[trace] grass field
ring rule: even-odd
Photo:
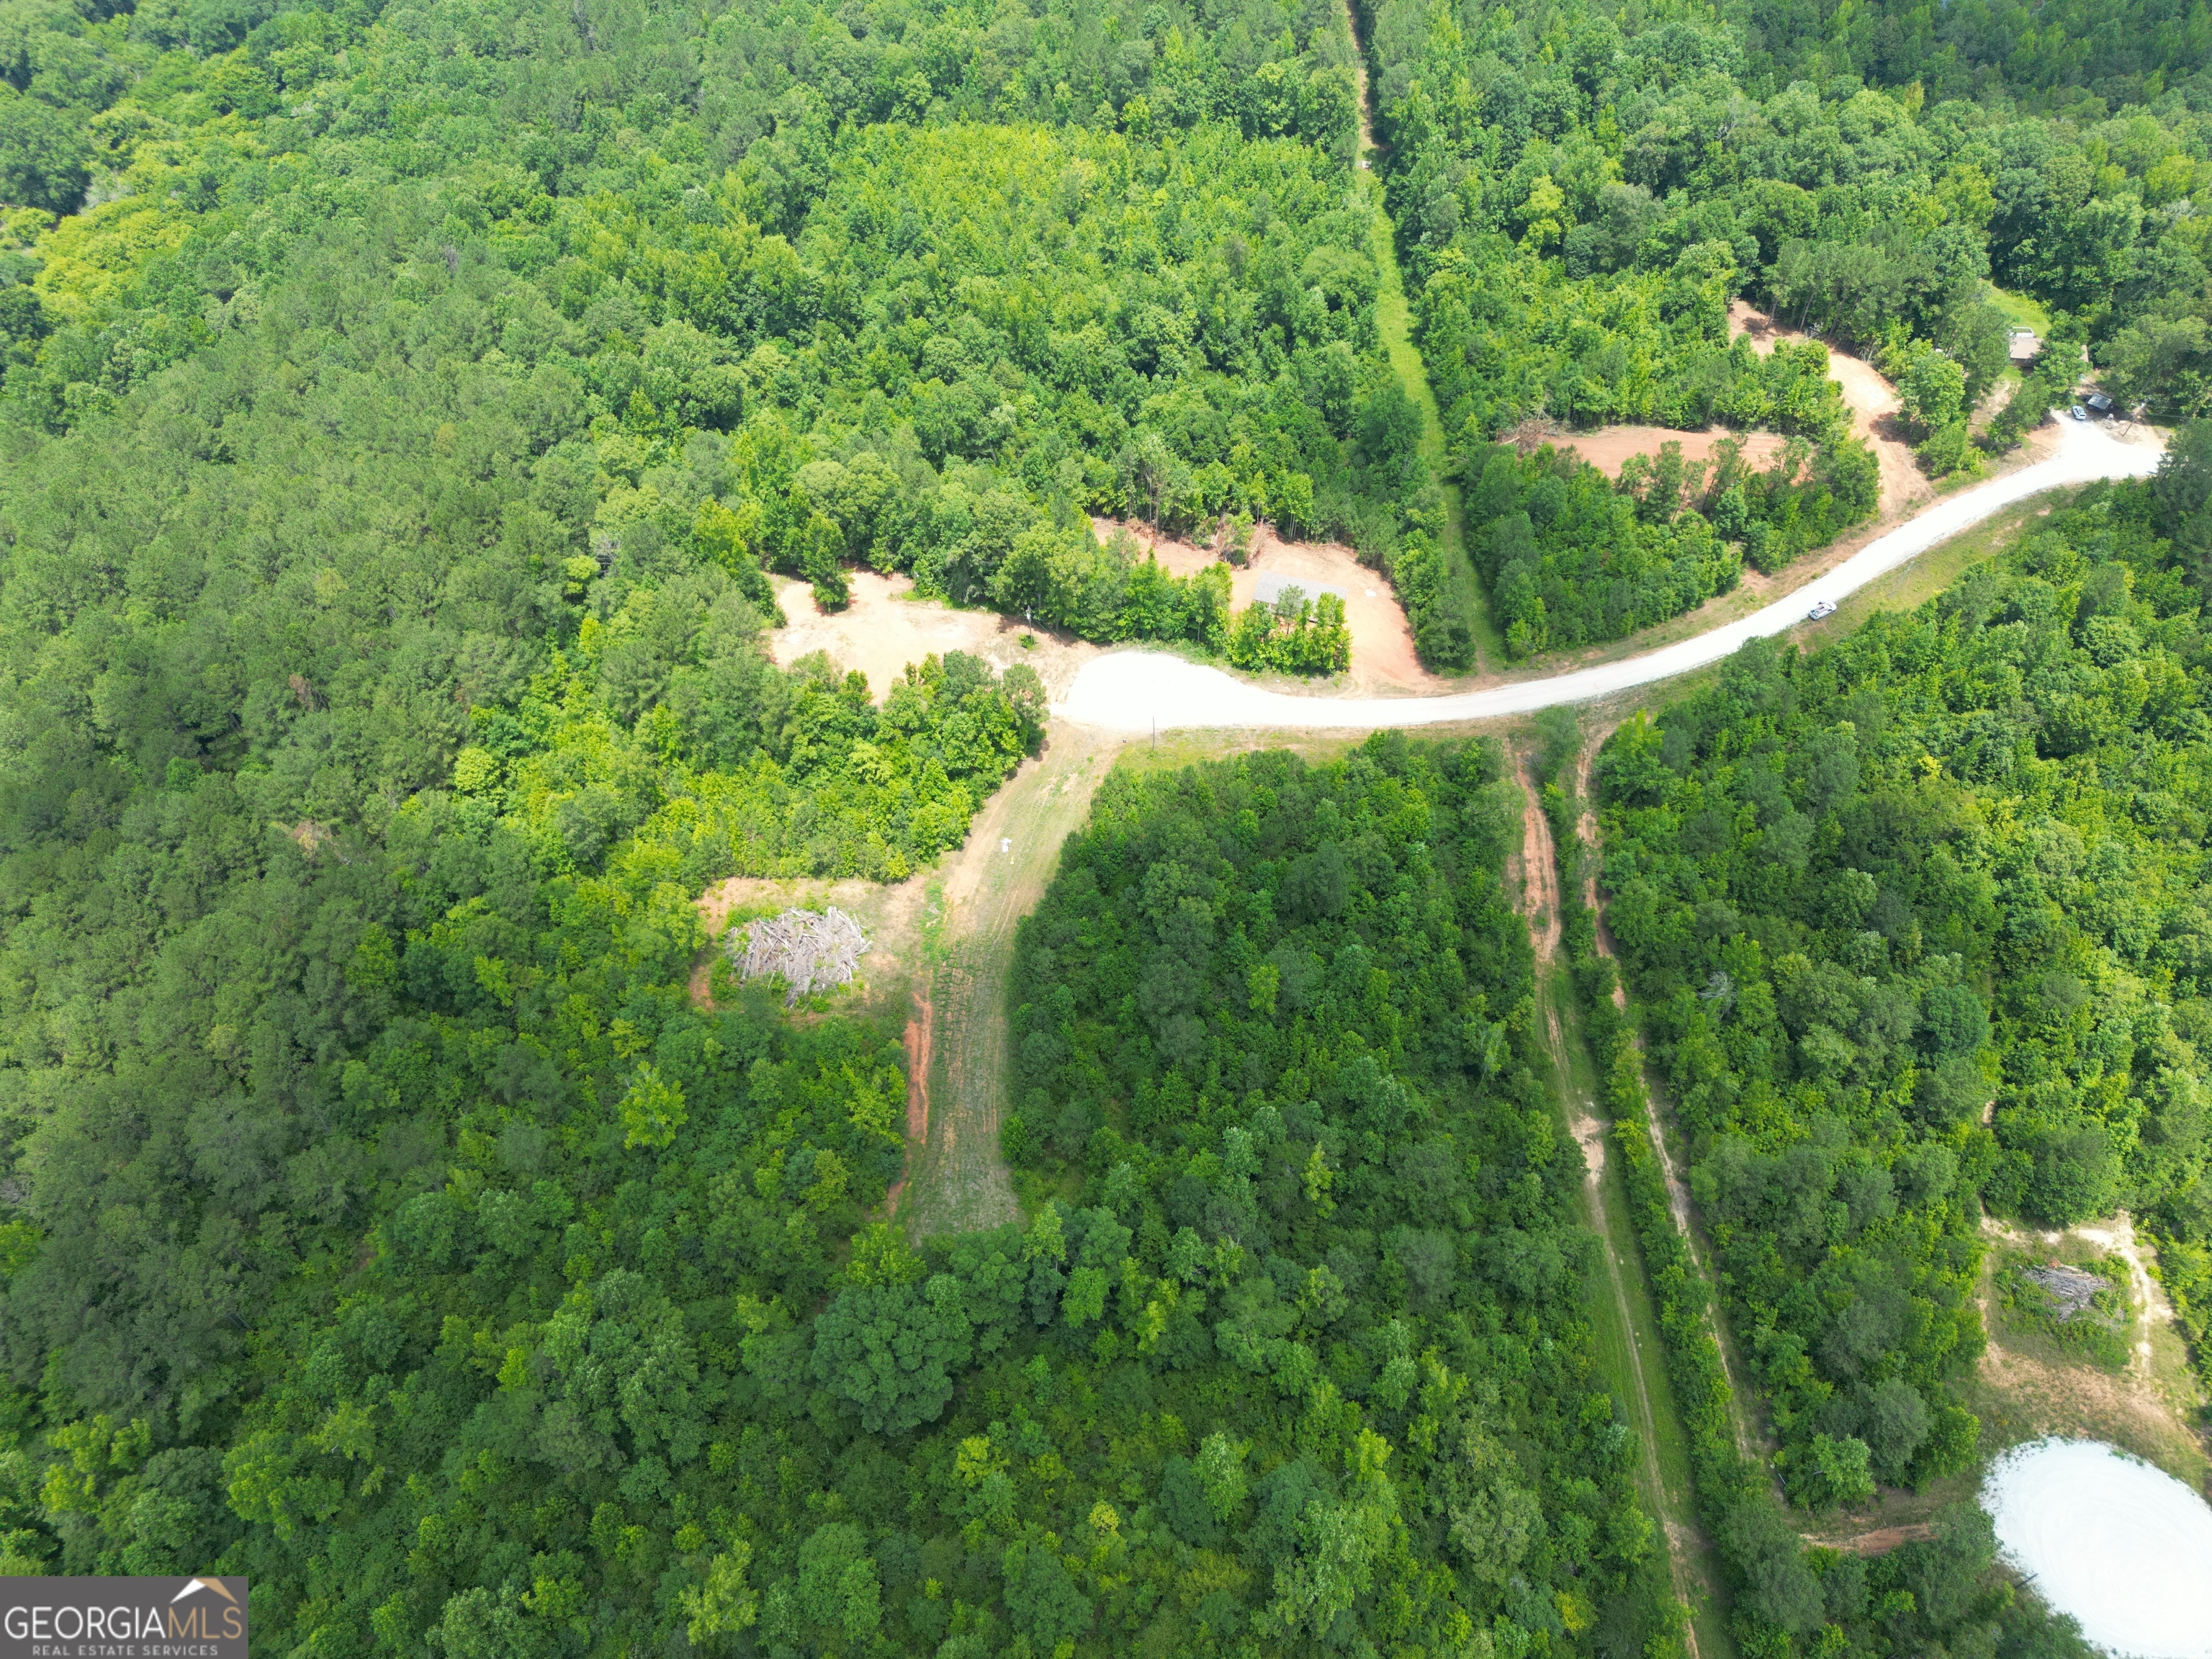
[[[2026,295],[2003,289],[1986,282],[1983,284],[1988,299],[2014,326],[2032,329],[2040,338],[2047,337],[2051,324],[2049,313],[2039,301]]]

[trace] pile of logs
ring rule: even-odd
[[[2046,1267],[2022,1268],[2022,1276],[2034,1283],[2050,1297],[2057,1318],[2067,1322],[2089,1309],[2097,1292],[2107,1287],[2105,1279],[2071,1267],[2053,1263]]]
[[[857,973],[858,961],[869,943],[853,918],[834,906],[820,913],[793,908],[774,918],[758,920],[731,933],[726,947],[742,979],[750,980],[781,975],[787,984],[787,1007],[815,990],[849,982]]]

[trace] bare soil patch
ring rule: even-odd
[[[1217,549],[1169,536],[1140,521],[1093,517],[1091,521],[1094,534],[1101,543],[1110,543],[1117,534],[1126,534],[1137,546],[1158,560],[1171,574],[1186,579],[1222,559]],[[1255,540],[1263,532],[1264,526],[1255,526]]]
[[[933,1025],[932,1002],[927,985],[915,993],[914,1014],[904,1029],[903,1042],[908,1064],[908,1085],[905,1130],[909,1160],[917,1156],[928,1139],[928,1084]],[[903,1172],[887,1189],[884,1207],[886,1215],[896,1216],[908,1179]]]
[[[1917,1522],[1881,1528],[1848,1537],[1828,1541],[1828,1547],[1869,1559],[1883,1555],[1905,1543],[1929,1540],[1936,1534],[1933,1523]],[[1824,1540],[1808,1538],[1808,1541],[1820,1542]]]
[[[883,702],[906,665],[957,651],[980,657],[1001,672],[1018,661],[1035,668],[1054,696],[1062,691],[1082,661],[1097,653],[1097,647],[988,611],[957,609],[940,602],[915,599],[911,577],[865,570],[848,573],[852,603],[842,611],[824,612],[817,608],[806,583],[780,580],[778,599],[789,622],[769,635],[770,657],[783,667],[813,652],[824,652],[842,668],[856,669],[866,677],[873,700]],[[1024,635],[1035,643],[1022,646]]]
[[[1247,563],[1231,568],[1231,604],[1240,610],[1253,603],[1260,578],[1272,573],[1310,587],[1326,586],[1343,592],[1352,644],[1349,690],[1356,693],[1440,690],[1449,684],[1428,673],[1419,664],[1410,626],[1388,580],[1342,544],[1285,542],[1266,524],[1255,525]],[[1147,526],[1098,519],[1092,525],[1103,541],[1123,529],[1175,575],[1188,577],[1219,560],[1214,550],[1158,535]]]
[[[2207,1465],[2203,1446],[2185,1427],[2176,1423],[2165,1403],[2131,1384],[2131,1378],[2116,1377],[2086,1364],[2057,1364],[1998,1346],[1993,1341],[1980,1360],[1976,1380],[1981,1386],[1970,1401],[1984,1422],[1984,1444],[2005,1445],[2049,1436],[2104,1440],[2143,1457],[2204,1490]]]
[[[1509,854],[1509,882],[1516,875],[1522,896],[1522,909],[1529,927],[1532,945],[1539,963],[1548,963],[1556,958],[1562,935],[1558,862],[1550,825],[1543,810],[1531,760],[1516,756],[1514,762],[1523,796],[1523,840],[1520,849]]]
[[[1656,458],[1664,443],[1680,443],[1685,460],[1710,462],[1720,442],[1734,438],[1740,445],[1746,464],[1755,470],[1766,470],[1780,455],[1789,441],[1783,434],[1764,432],[1737,434],[1718,425],[1702,431],[1681,431],[1653,426],[1617,425],[1587,432],[1565,434],[1552,441],[1561,448],[1571,448],[1582,459],[1616,479],[1627,459],[1638,455]]]
[[[1881,481],[1880,516],[1885,521],[1896,520],[1933,495],[1933,488],[1914,459],[1901,422],[1901,402],[1894,388],[1870,363],[1829,345],[1830,374],[1840,385],[1845,403],[1853,412],[1855,431],[1873,450],[1879,463]],[[1754,351],[1767,356],[1781,340],[1800,341],[1808,336],[1783,328],[1742,301],[1735,301],[1729,306],[1730,329],[1750,337]]]

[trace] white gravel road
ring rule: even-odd
[[[1084,664],[1054,714],[1076,724],[1127,732],[1196,727],[1370,728],[1496,718],[1595,698],[1668,678],[1718,661],[1750,639],[1779,634],[1802,622],[1817,601],[1835,602],[2010,505],[2048,489],[2111,477],[2146,476],[2155,470],[2163,451],[2153,442],[2121,442],[2101,426],[2060,420],[2060,444],[2051,458],[1936,502],[1842,563],[1750,616],[1646,654],[1546,678],[1512,680],[1467,692],[1430,697],[1380,698],[1311,697],[1266,690],[1219,670],[1142,649],[1111,653]]]

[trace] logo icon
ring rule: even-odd
[[[183,1588],[171,1600],[173,1605],[197,1591],[208,1589],[235,1606],[236,1599],[218,1578],[206,1578],[194,1577],[188,1580]]]

